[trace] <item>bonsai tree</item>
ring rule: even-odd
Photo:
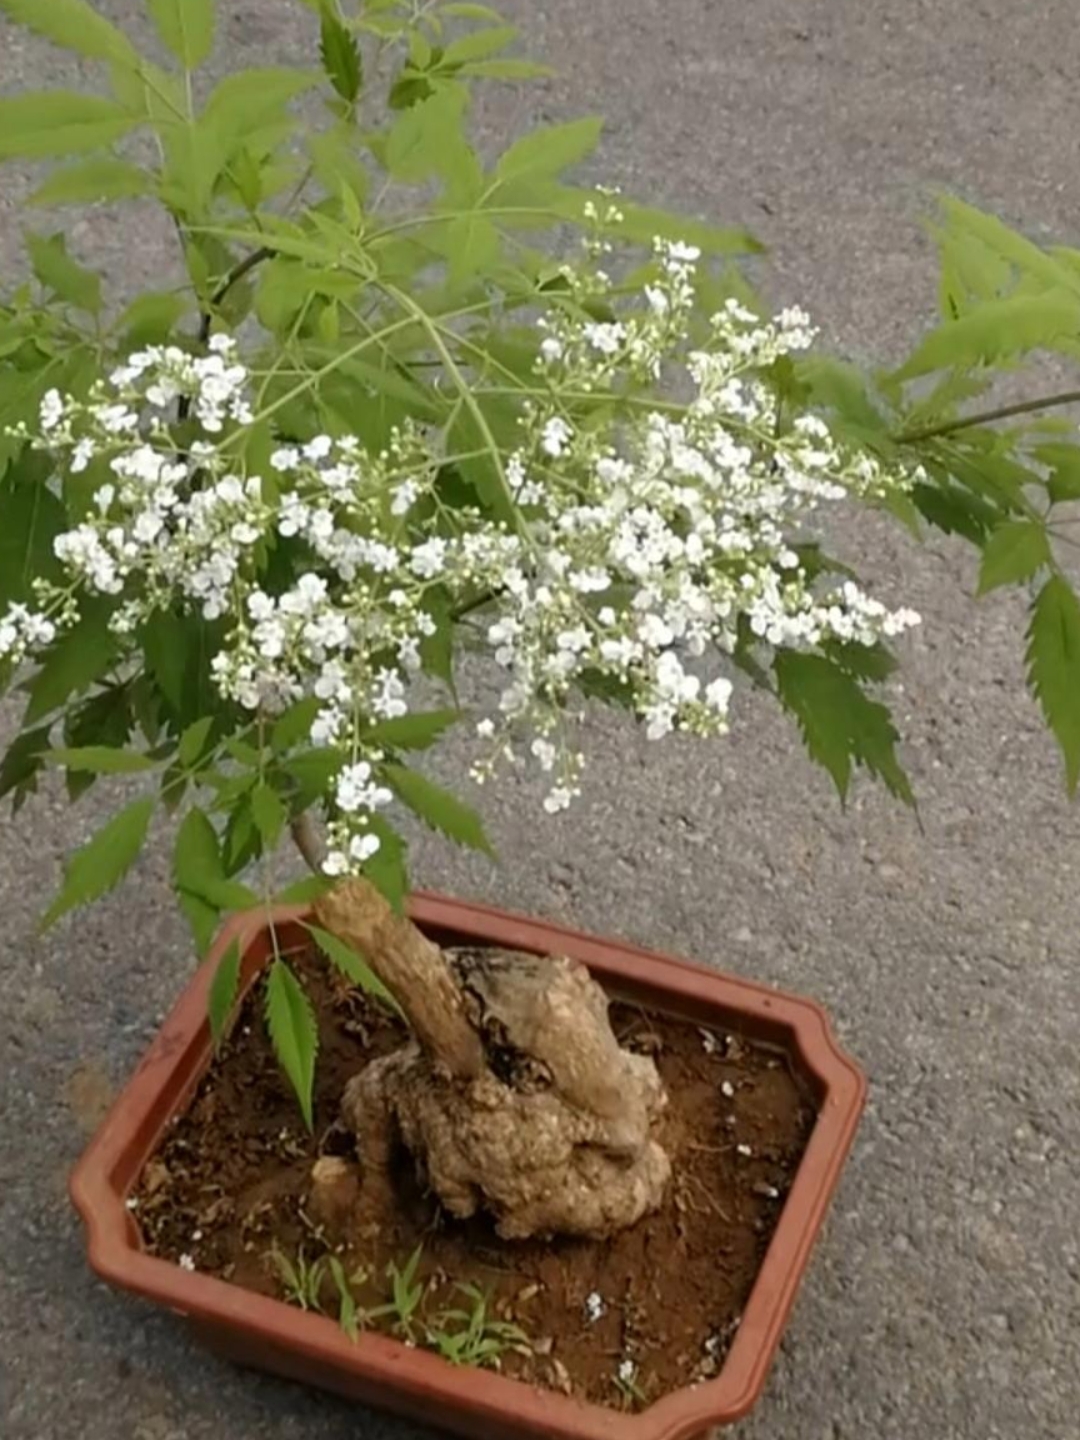
[[[735,678],[772,690],[843,794],[857,765],[910,801],[887,709],[868,692],[893,666],[886,644],[919,618],[872,595],[814,539],[815,511],[839,504],[909,508],[933,478],[852,425],[830,430],[797,362],[814,338],[801,310],[765,319],[730,258],[757,248],[744,233],[679,219],[563,178],[597,143],[593,118],[532,131],[490,157],[468,139],[471,86],[534,72],[507,52],[514,36],[485,5],[309,0],[319,68],[248,70],[205,88],[198,73],[214,42],[214,0],[146,0],[170,63],[150,61],[84,0],[0,0],[7,15],[101,65],[110,95],[56,91],[0,100],[0,155],[58,160],[32,198],[34,210],[139,197],[161,205],[176,233],[180,283],[111,302],[54,226],[26,237],[31,276],[0,308],[0,679],[27,697],[22,725],[0,768],[0,791],[20,806],[48,767],[62,768],[74,802],[103,774],[141,775],[146,785],[70,861],[47,923],[114,886],[136,859],[158,805],[176,817],[174,887],[201,947],[225,910],[288,899],[314,902],[315,938],[353,981],[396,997],[415,1039],[359,1075],[343,1099],[374,1187],[396,1136],[402,1136],[450,1213],[492,1210],[504,1234],[609,1234],[659,1203],[670,1166],[652,1131],[664,1099],[653,1061],[618,1048],[600,989],[570,962],[488,954],[444,955],[404,919],[405,845],[393,818],[399,803],[456,841],[487,847],[480,818],[411,763],[455,722],[473,727],[477,784],[506,764],[533,764],[548,777],[545,811],[568,807],[582,788],[581,710],[588,699],[627,707],[656,741],[675,731],[720,738],[737,708]],[[299,979],[279,953],[265,979],[269,1029],[309,1125],[317,1030]],[[503,678],[494,714],[470,717],[457,702],[454,668],[462,650],[478,650]],[[271,857],[289,831],[313,869],[310,882],[280,890]],[[220,1036],[237,991],[235,950],[215,976],[210,1021]],[[154,160],[138,162],[125,141],[145,131]]]

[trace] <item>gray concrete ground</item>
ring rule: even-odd
[[[1017,603],[973,604],[970,557],[937,540],[918,550],[883,525],[861,526],[855,548],[888,594],[923,610],[896,695],[923,826],[864,786],[844,814],[782,720],[752,700],[728,743],[649,747],[621,720],[599,716],[592,728],[593,765],[583,804],[564,819],[536,817],[536,792],[509,781],[486,799],[503,860],[498,869],[423,840],[416,855],[423,883],[618,933],[804,991],[823,999],[872,1074],[873,1096],[861,1137],[762,1405],[736,1432],[744,1440],[1069,1440],[1080,1434],[1078,949],[1080,821],[1062,798],[1057,760],[1022,689]],[[932,263],[916,222],[932,182],[947,184],[1041,234],[1077,235],[1074,195],[1080,41],[1067,0],[958,0],[948,7],[923,0],[556,0],[514,1],[535,51],[559,67],[560,78],[490,109],[491,126],[591,109],[607,113],[606,172],[631,191],[754,226],[772,246],[771,292],[809,305],[833,339],[853,350],[896,350],[932,301]],[[0,909],[9,943],[2,957],[0,1136],[0,1434],[9,1440],[342,1440],[359,1434],[405,1440],[417,1431],[299,1390],[233,1371],[193,1350],[178,1323],[105,1291],[88,1276],[63,1178],[109,1092],[127,1073],[192,963],[183,926],[169,906],[165,834],[117,896],[41,939],[34,932],[68,848],[96,826],[101,801],[69,811],[49,793],[16,824],[0,819]],[[307,14],[284,0],[221,0],[228,64],[294,57]],[[129,282],[167,269],[166,239],[100,212],[74,226],[72,244]],[[62,57],[0,25],[0,75],[6,90],[76,78]],[[0,194],[0,265],[11,274],[25,183],[7,172]],[[107,0],[106,13],[146,26],[137,0]],[[11,704],[0,710],[0,741],[14,728]]]

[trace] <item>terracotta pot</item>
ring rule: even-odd
[[[731,1029],[786,1049],[817,1095],[819,1115],[722,1370],[715,1379],[671,1394],[634,1416],[586,1403],[489,1372],[455,1368],[436,1356],[374,1333],[350,1342],[334,1321],[145,1254],[135,1220],[124,1202],[171,1119],[183,1111],[212,1057],[205,1002],[217,963],[234,939],[241,943],[243,984],[251,985],[270,955],[265,913],[255,912],[230,919],[73,1172],[70,1193],[87,1229],[90,1265],[101,1278],[181,1313],[212,1348],[243,1364],[279,1373],[477,1440],[683,1440],[743,1416],[758,1398],[855,1132],[865,1095],[865,1076],[839,1048],[817,1004],[669,957],[481,906],[422,894],[411,900],[411,917],[442,944],[480,944],[577,957],[615,994],[711,1028]],[[274,917],[286,947],[304,943],[301,909],[278,909]]]

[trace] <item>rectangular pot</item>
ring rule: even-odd
[[[217,1351],[244,1365],[271,1371],[475,1440],[683,1440],[742,1417],[758,1398],[858,1124],[867,1086],[862,1072],[836,1043],[823,1010],[813,1002],[636,947],[470,903],[419,893],[409,902],[412,919],[439,944],[494,946],[576,958],[611,992],[710,1029],[731,1029],[786,1050],[818,1100],[818,1116],[721,1373],[714,1379],[670,1394],[639,1414],[628,1415],[485,1371],[455,1368],[437,1356],[375,1333],[351,1342],[334,1321],[146,1254],[126,1200],[171,1120],[183,1112],[213,1056],[205,1005],[213,976],[225,949],[238,940],[243,959],[241,984],[249,988],[271,955],[265,911],[236,916],[227,923],[71,1175],[71,1197],[86,1227],[90,1267],[104,1280],[177,1311]],[[285,949],[304,944],[301,908],[280,908],[273,916]]]

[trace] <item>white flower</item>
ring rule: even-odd
[[[47,391],[41,400],[39,417],[42,430],[47,433],[57,427],[64,416],[65,410],[64,403],[59,391],[54,388]]]
[[[546,813],[553,814],[568,809],[574,796],[574,792],[566,786],[558,786],[553,788],[543,800],[543,807]]]
[[[562,455],[568,442],[573,436],[573,429],[566,420],[559,416],[553,416],[547,420],[543,428],[541,446],[544,453],[553,458],[557,458]]]
[[[478,722],[476,726],[476,732],[477,736],[484,739],[488,739],[493,737],[495,733],[495,726],[493,720],[486,718]]]
[[[542,737],[537,737],[532,742],[530,749],[532,754],[538,761],[542,770],[549,771],[553,769],[557,755],[556,747],[549,741]]]
[[[304,458],[312,462],[316,462],[326,458],[330,455],[333,445],[331,438],[324,433],[315,437],[303,447]]]
[[[563,341],[554,336],[547,336],[540,345],[540,354],[545,363],[552,364],[561,359],[564,353]]]
[[[348,855],[344,852],[339,850],[329,850],[322,861],[322,868],[325,874],[332,877],[340,877],[348,874],[350,868]]]
[[[380,839],[376,834],[369,832],[362,834],[356,835],[350,840],[349,853],[351,859],[357,863],[362,864],[371,858],[380,848]]]
[[[196,1269],[195,1261],[192,1255],[188,1253],[180,1254],[178,1261],[179,1267],[188,1272],[194,1272]]]
[[[585,1296],[584,1307],[586,1319],[589,1324],[595,1324],[606,1312],[606,1305],[599,1292],[594,1291]]]

